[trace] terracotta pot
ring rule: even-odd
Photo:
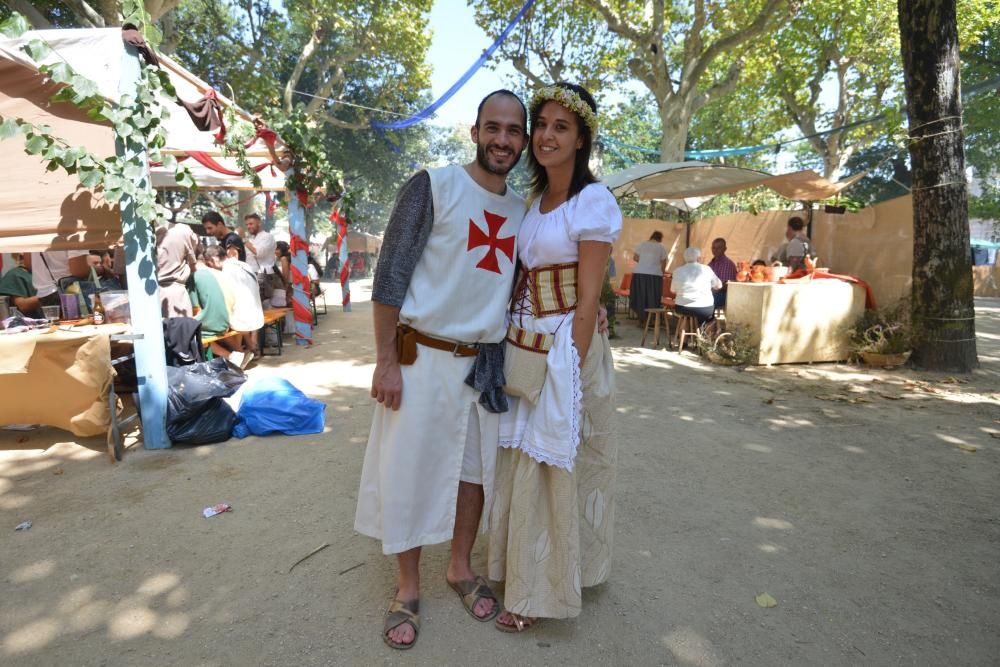
[[[908,352],[888,354],[869,352],[861,352],[859,355],[866,365],[874,367],[891,368],[895,368],[904,365],[909,359],[911,352],[907,351]]]
[[[737,267],[738,269],[736,278],[737,282],[748,282],[750,279],[750,263],[746,261],[739,261]]]

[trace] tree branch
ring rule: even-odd
[[[66,4],[70,9],[79,23],[85,27],[97,27],[99,28],[106,27],[106,23],[104,17],[94,9],[84,0],[66,0]]]
[[[732,92],[737,86],[742,67],[740,61],[734,61],[730,66],[724,79],[715,83],[701,94],[694,98],[691,104],[691,111],[696,112],[710,102],[725,96]]]
[[[317,119],[323,123],[328,123],[339,128],[355,130],[367,129],[371,126],[365,122],[350,122],[341,120],[330,114],[324,114]]]
[[[174,10],[179,6],[181,0],[145,0],[144,5],[152,21],[158,20]]]
[[[303,74],[307,64],[322,41],[322,33],[317,18],[314,22],[312,34],[309,39],[303,47],[299,59],[294,68],[285,85],[283,96],[285,109],[286,112],[291,112],[293,108],[293,94]]]
[[[521,74],[533,85],[537,87],[543,87],[547,82],[535,74],[528,66],[526,56],[523,54],[518,54],[511,59],[511,62],[515,69],[517,71]]]
[[[721,54],[731,50],[751,39],[763,33],[779,8],[787,4],[787,0],[767,0],[752,23],[717,40],[711,44],[690,63],[685,63],[681,79],[682,86],[695,86],[710,64]],[[691,38],[690,32],[687,38]]]
[[[643,34],[630,26],[622,19],[617,15],[606,0],[584,0],[585,4],[596,10],[606,21],[610,30],[615,33],[629,40],[638,45],[644,42]],[[662,4],[663,0],[654,0]]]
[[[5,0],[5,4],[14,12],[17,12],[25,16],[34,29],[43,29],[50,28],[51,24],[31,3],[26,0]]]

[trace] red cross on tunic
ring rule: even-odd
[[[512,263],[513,261],[515,242],[515,236],[500,238],[499,233],[507,218],[484,210],[485,219],[489,230],[488,236],[470,217],[469,223],[468,252],[483,245],[488,246],[485,256],[475,265],[478,268],[497,273],[502,273],[498,261],[497,250],[503,252]]]

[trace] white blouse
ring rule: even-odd
[[[721,289],[722,283],[715,274],[708,266],[696,262],[686,264],[674,271],[671,283],[671,290],[676,293],[675,304],[690,307],[707,307],[714,306],[714,300],[713,289]]]
[[[598,182],[587,186],[578,194],[546,214],[540,212],[541,197],[535,198],[523,222],[518,235],[518,251],[520,260],[525,267],[531,269],[546,265],[576,262],[579,258],[578,241],[596,241],[613,243],[622,230],[622,214],[614,197],[606,187]]]

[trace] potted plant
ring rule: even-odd
[[[849,346],[853,358],[859,359],[869,366],[893,368],[905,364],[912,350],[913,332],[910,321],[908,305],[904,300],[892,306],[884,309],[866,310],[849,331]]]

